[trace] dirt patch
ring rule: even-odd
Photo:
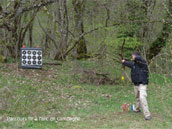
[[[44,79],[48,77],[50,78],[54,78],[54,76],[56,72],[54,69],[47,69],[49,70],[43,69],[22,69],[21,67],[17,67],[19,66],[15,64],[3,64],[3,72],[9,74],[16,76],[20,76],[31,79],[31,80],[35,79],[39,80]]]
[[[99,72],[95,70],[79,70],[79,68],[77,72],[76,70],[75,73],[73,76],[76,80],[82,83],[86,84],[101,85],[108,85],[119,84],[119,79],[115,78],[116,79],[112,79],[110,74],[106,73]]]

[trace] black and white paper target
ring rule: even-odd
[[[42,52],[41,48],[21,48],[21,66],[24,68],[41,68],[42,66]]]

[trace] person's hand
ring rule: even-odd
[[[126,60],[122,60],[122,63],[126,62],[124,61]]]
[[[135,60],[136,56],[137,55],[132,55],[132,59]]]

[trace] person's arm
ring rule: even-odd
[[[134,64],[132,61],[130,61],[122,60],[123,65],[128,66],[126,67],[132,68]]]

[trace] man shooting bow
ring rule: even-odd
[[[149,111],[147,100],[147,91],[148,79],[149,74],[147,62],[141,57],[140,53],[136,51],[136,52],[133,53],[132,56],[133,61],[127,61],[123,59],[122,61],[123,65],[129,67],[131,70],[131,78],[134,85],[134,90],[136,98],[136,110],[135,108],[134,112],[138,112],[142,111],[139,109],[142,107],[145,118],[145,120],[149,120],[151,119],[151,115]]]

